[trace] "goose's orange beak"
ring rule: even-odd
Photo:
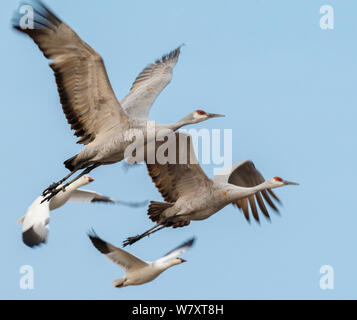
[[[96,180],[90,177],[89,178],[89,182],[92,182]]]

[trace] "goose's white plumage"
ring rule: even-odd
[[[22,224],[22,232],[23,242],[30,247],[36,246],[46,242],[49,230],[50,211],[60,208],[67,202],[103,202],[114,203],[115,200],[92,191],[77,189],[92,182],[95,180],[88,176],[83,176],[65,190],[60,192],[48,202],[46,201],[42,203],[43,196],[38,197],[29,207],[24,217],[20,218],[17,223]]]
[[[49,202],[40,203],[42,202],[44,196],[40,196],[34,201],[28,209],[26,215],[19,219],[17,223],[22,224],[22,233],[23,241],[27,246],[33,247],[42,243],[45,243],[47,239],[49,228],[50,215]]]
[[[72,202],[101,202],[114,203],[117,201],[109,197],[103,195],[94,191],[78,189],[73,191],[70,197],[69,201]]]
[[[118,288],[133,285],[140,285],[151,281],[158,277],[163,272],[172,266],[180,264],[187,261],[178,257],[194,244],[194,238],[193,238],[171,251],[163,257],[153,262],[147,262],[140,259],[126,251],[120,248],[116,247],[109,243],[104,241],[92,230],[88,235],[94,246],[111,261],[124,269],[125,273],[124,277],[113,281],[113,286],[118,287]]]

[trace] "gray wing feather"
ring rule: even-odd
[[[127,114],[131,117],[142,119],[147,119],[151,108],[154,102],[163,89],[171,82],[173,69],[177,63],[180,52],[181,46],[180,46],[152,64],[146,67],[136,78],[128,94],[121,102],[123,108]]]
[[[193,148],[192,137],[188,134],[181,132],[176,132],[174,141],[176,149],[175,163],[170,163],[160,164],[156,158],[155,164],[146,163],[149,174],[159,191],[167,202],[171,203],[175,202],[181,197],[190,198],[195,197],[198,188],[203,194],[213,183],[206,175],[199,164]],[[156,151],[164,143],[156,143]]]
[[[261,173],[256,169],[254,163],[249,160],[245,160],[236,163],[231,167],[223,171],[214,177],[214,182],[227,183],[242,187],[254,187],[264,182],[265,180]],[[280,203],[279,199],[271,189],[267,189],[257,193],[253,196],[233,202],[233,204],[243,211],[245,218],[250,221],[249,208],[255,220],[259,222],[259,217],[257,205],[267,219],[270,219],[268,211],[264,203],[263,198],[274,211],[278,212],[278,209],[275,205],[271,197]]]
[[[63,22],[40,1],[34,1],[34,29],[22,29],[19,24],[20,20],[18,16],[14,18],[14,28],[32,38],[46,57],[51,60],[50,66],[54,72],[63,111],[76,136],[80,137],[78,143],[87,144],[95,139],[96,135],[103,129],[112,127],[116,124],[127,119],[127,117],[120,104],[116,98],[112,88],[101,56],[79,37],[68,25]]]

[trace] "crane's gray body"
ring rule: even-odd
[[[268,213],[263,201],[262,196],[275,211],[275,206],[266,192],[267,190],[273,198],[277,198],[271,189],[285,184],[273,179],[266,181],[251,161],[247,160],[238,162],[231,167],[223,171],[212,179],[208,178],[198,162],[193,146],[191,136],[182,132],[176,132],[176,154],[187,161],[183,164],[177,161],[175,165],[170,163],[162,164],[147,164],[148,171],[156,186],[163,196],[166,203],[151,202],[148,213],[152,221],[168,226],[177,227],[182,227],[196,220],[205,220],[229,204],[235,204],[244,211],[245,216],[249,221],[249,213],[248,208],[250,207],[254,218],[259,221],[256,202],[265,216],[269,217]]]

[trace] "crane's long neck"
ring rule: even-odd
[[[268,188],[272,188],[269,181],[266,181],[254,187],[242,187],[236,186],[231,184],[227,185],[227,196],[230,202],[236,201],[250,196],[253,195],[258,192],[264,190]]]
[[[194,123],[191,118],[188,118],[187,116],[178,121],[177,122],[165,125],[166,128],[173,130],[171,131],[175,131],[186,125],[192,124]]]

